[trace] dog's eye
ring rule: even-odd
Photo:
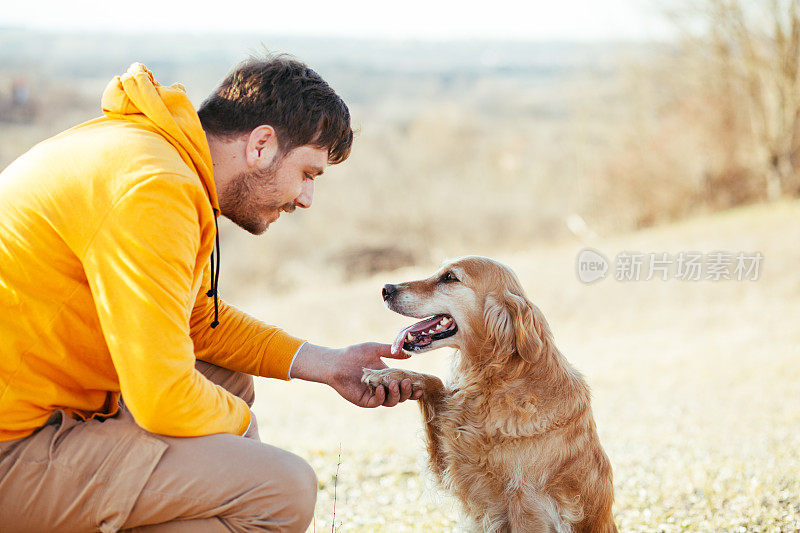
[[[439,281],[444,283],[453,282],[458,282],[459,280],[452,272],[448,271],[449,272],[446,272],[441,276]]]

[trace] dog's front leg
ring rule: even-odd
[[[427,446],[431,468],[436,475],[440,482],[444,482],[443,476],[446,466],[444,454],[442,448],[442,414],[445,398],[451,394],[444,386],[441,380],[433,376],[428,376],[431,380],[425,383],[423,394],[419,401],[427,438]]]
[[[441,449],[441,427],[440,418],[444,400],[449,393],[440,379],[431,375],[418,373],[401,369],[387,368],[378,370],[365,368],[363,372],[362,381],[374,389],[382,385],[388,387],[389,383],[394,380],[400,382],[404,379],[410,379],[413,391],[422,390],[423,394],[418,401],[420,406],[427,437],[427,446],[432,469],[441,481],[445,466],[444,458]]]

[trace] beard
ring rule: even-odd
[[[228,182],[224,188],[218,191],[218,198],[221,214],[243,229],[254,235],[262,235],[271,223],[265,217],[264,213],[268,211],[278,213],[282,210],[290,212],[294,210],[294,202],[285,203],[280,199],[276,182],[276,177],[282,158],[276,158],[267,168],[255,170],[244,171],[237,175]]]

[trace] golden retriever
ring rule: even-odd
[[[430,317],[399,332],[392,351],[422,352],[446,346],[455,348],[451,382],[446,385],[437,377],[398,369],[364,370],[363,381],[375,387],[410,378],[415,390],[424,390],[419,401],[424,419],[431,468],[442,485],[458,498],[473,529],[488,532],[585,532],[600,533],[617,531],[612,516],[613,487],[611,465],[599,442],[591,410],[589,389],[582,375],[571,366],[555,346],[549,326],[538,308],[527,299],[515,274],[504,265],[485,257],[469,256],[445,264],[437,273],[426,279],[384,286],[383,297],[390,310],[414,318]]]

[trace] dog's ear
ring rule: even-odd
[[[526,297],[507,291],[506,296],[510,313],[513,318],[516,349],[519,356],[529,363],[534,364],[538,361],[545,342],[546,335],[544,318],[541,313]]]
[[[490,295],[486,300],[484,308],[484,319],[487,330],[487,340],[493,347],[495,353],[504,353],[515,352],[523,359],[532,364],[537,361],[547,335],[546,324],[542,315],[524,296],[518,295],[506,290],[500,299]]]
[[[507,308],[506,302],[497,298],[493,295],[489,295],[485,300],[484,309],[484,322],[486,329],[486,345],[493,354],[509,353],[515,350],[515,334],[514,321]]]

